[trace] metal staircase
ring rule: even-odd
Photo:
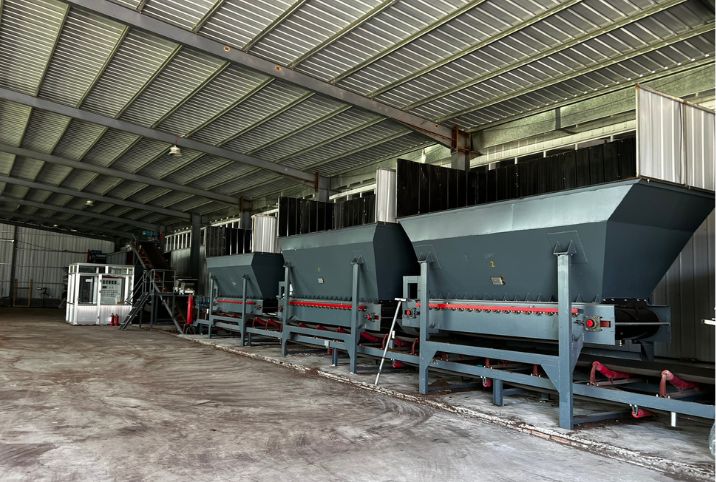
[[[175,271],[163,268],[166,264],[160,254],[153,252],[152,247],[145,243],[135,243],[132,247],[135,256],[141,265],[144,271],[141,277],[135,285],[132,296],[133,308],[119,327],[126,330],[137,318],[141,322],[141,316],[147,305],[151,305],[152,311],[152,326],[156,320],[159,306],[163,306],[170,318],[179,333],[183,333],[186,321],[174,290]],[[159,264],[159,269],[155,266]]]

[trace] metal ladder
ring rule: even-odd
[[[133,305],[132,309],[120,326],[122,330],[126,329],[143,310],[150,297],[150,292],[144,291]]]
[[[124,330],[131,325],[135,318],[143,312],[145,306],[150,300],[154,303],[157,299],[165,308],[178,332],[183,334],[183,327],[186,323],[183,314],[178,310],[175,302],[174,285],[175,272],[172,270],[154,269],[147,255],[143,254],[141,246],[133,246],[134,253],[144,270],[142,278],[135,286],[133,297],[133,307],[129,314],[119,327]]]

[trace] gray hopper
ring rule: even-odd
[[[410,217],[400,219],[419,259],[428,256],[431,260],[429,290],[430,298],[442,298],[549,301],[557,299],[556,261],[553,252],[556,246],[565,250],[571,241],[577,252],[573,257],[572,291],[576,300],[588,302],[612,298],[647,298],[688,240],[714,207],[714,194],[653,181],[633,179],[551,194]]]
[[[268,299],[275,298],[278,294],[278,283],[283,280],[284,273],[283,266],[283,258],[281,254],[269,253],[250,253],[236,255],[213,257],[207,257],[207,267],[217,286],[219,295],[239,299],[242,295],[243,276],[247,277],[247,291],[246,298],[251,299]]]
[[[414,254],[407,237],[399,225],[388,223],[376,223],[335,230],[279,238],[279,244],[285,259],[291,266],[291,282],[294,297],[342,300],[349,300],[351,296],[352,272],[352,259],[360,259],[362,263],[360,271],[359,298],[366,301],[391,300],[402,295],[402,275],[415,274],[417,267]]]

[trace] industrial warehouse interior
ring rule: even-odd
[[[714,0],[0,0],[0,481],[84,480],[419,481],[714,481],[715,475],[715,123]]]

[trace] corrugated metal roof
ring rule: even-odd
[[[205,22],[199,33],[217,40],[229,46],[239,49],[243,47],[281,15],[283,11],[290,8],[293,0],[224,0],[218,10]],[[242,28],[235,28],[238,24]]]
[[[227,112],[195,133],[191,137],[197,140],[211,144],[222,144],[242,133],[253,125],[261,121],[292,104],[307,95],[309,91],[275,80]]]
[[[0,100],[0,126],[3,126],[0,130],[0,142],[15,146],[19,146],[22,142],[23,135],[31,114],[31,108],[26,106],[2,100]]]
[[[177,53],[142,92],[121,115],[122,119],[144,126],[153,126],[180,105],[189,96],[227,64],[210,56],[192,51],[187,49],[183,49]]]
[[[140,140],[140,136],[114,129],[107,129],[96,141],[88,152],[84,155],[83,160],[90,163],[98,165],[107,166],[111,165],[117,158],[128,150]]]
[[[268,80],[266,76],[254,73],[246,70],[233,67],[229,67],[213,79],[186,102],[158,125],[163,130],[175,133],[180,136],[185,136],[206,125],[209,121],[227,110]]]
[[[456,0],[443,1],[406,0],[397,2],[374,17],[369,22],[357,28],[334,43],[300,64],[298,69],[324,80],[330,80],[340,76],[344,72],[379,54],[392,45],[406,39],[452,12],[468,4],[468,2]]]
[[[282,65],[288,65],[307,52],[315,45],[320,43],[331,37],[337,31],[345,27],[360,17],[364,11],[369,10],[379,4],[378,0],[349,1],[343,0],[310,0],[303,5],[283,22],[268,33],[251,48],[251,52],[271,60]]]
[[[72,159],[81,159],[86,153],[99,139],[108,128],[80,120],[72,120],[65,133],[55,149],[54,154]]]
[[[63,28],[40,90],[40,96],[69,105],[79,105],[86,95],[95,79],[99,76],[112,53],[125,33],[125,26],[85,11],[71,10],[68,14]]]
[[[42,167],[43,163],[40,161],[23,157],[17,157],[10,175],[13,177],[34,180]]]
[[[149,82],[158,72],[163,65],[177,52],[179,47],[175,44],[144,32],[132,30],[126,35],[104,71],[85,99],[82,107],[87,110],[112,117],[117,116]]]
[[[0,85],[24,93],[32,95],[36,94],[41,82],[69,7],[64,2],[48,0],[7,0],[3,1],[2,20],[0,27],[0,62],[3,66],[0,78]]]

